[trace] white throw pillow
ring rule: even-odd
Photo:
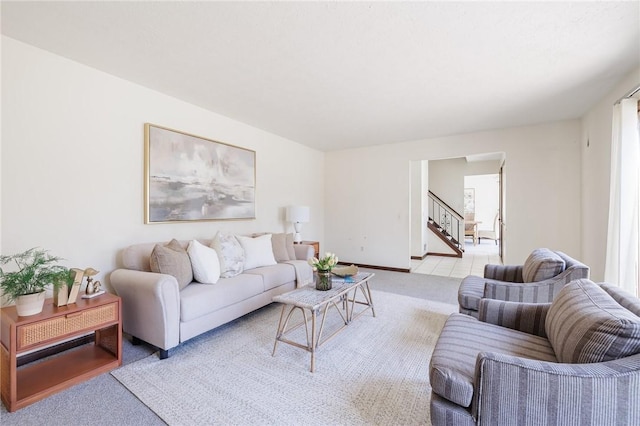
[[[217,254],[215,250],[204,245],[193,239],[189,244],[187,250],[190,259],[194,277],[197,282],[208,284],[214,284],[220,279],[220,263]]]
[[[267,234],[254,238],[242,236],[236,236],[245,253],[244,265],[244,269],[251,269],[263,266],[275,265],[277,263],[274,257],[271,240],[272,236],[271,234]]]

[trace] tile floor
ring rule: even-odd
[[[493,240],[482,240],[475,247],[469,239],[466,243],[466,250],[462,258],[435,256],[428,256],[422,260],[412,260],[411,272],[418,273],[453,277],[456,278],[463,278],[469,275],[474,275],[483,276],[485,264],[502,264],[499,256],[498,247]]]

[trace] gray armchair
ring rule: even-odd
[[[589,278],[590,269],[586,265],[561,252],[542,248],[533,251],[523,265],[498,265],[486,264],[484,270],[484,277],[470,275],[463,279],[458,291],[459,311],[477,318],[480,299],[487,298],[508,301],[535,303],[550,303],[563,286],[574,279]]]
[[[480,321],[467,315],[452,314],[446,322],[434,350],[430,365],[431,401],[431,421],[434,426],[483,425],[636,425],[640,424],[640,406],[637,399],[640,394],[640,300],[611,285],[594,283],[584,279],[574,281],[564,287],[552,304],[532,304],[484,299],[480,301]]]

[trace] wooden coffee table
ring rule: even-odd
[[[272,300],[283,304],[272,354],[274,356],[279,342],[283,342],[305,350],[311,353],[311,360],[310,371],[315,372],[315,353],[318,348],[345,328],[354,320],[369,310],[375,318],[374,306],[368,282],[376,274],[370,273],[359,273],[354,276],[345,278],[333,277],[332,289],[325,291],[316,290],[313,284],[276,296]],[[334,307],[341,317],[343,325],[328,336],[322,336],[329,307]],[[301,343],[288,339],[286,335],[301,326],[305,326],[306,344]],[[295,309],[301,310],[303,321],[288,328],[289,322]],[[319,316],[323,317],[318,329],[317,320]],[[365,306],[365,308],[356,312],[356,306]],[[358,299],[359,292],[364,298]]]

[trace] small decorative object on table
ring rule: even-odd
[[[314,277],[315,285],[317,290],[326,291],[332,289],[332,278],[331,271],[337,264],[338,258],[334,253],[326,252],[324,257],[320,259],[314,257],[309,259],[308,262],[314,269]]]
[[[86,268],[83,275],[87,277],[87,282],[85,290],[85,294],[81,297],[86,299],[95,297],[105,293],[105,291],[101,289],[101,285],[100,281],[94,281],[93,277],[100,272],[92,268]]]
[[[344,277],[353,276],[357,274],[359,270],[358,267],[352,264],[353,265],[334,268],[333,268],[332,272],[336,275],[342,277]]]
[[[82,281],[84,277],[84,270],[77,268],[72,268],[71,273],[73,281],[73,284],[70,286],[67,301],[67,305],[76,303],[77,296],[79,292]]]

